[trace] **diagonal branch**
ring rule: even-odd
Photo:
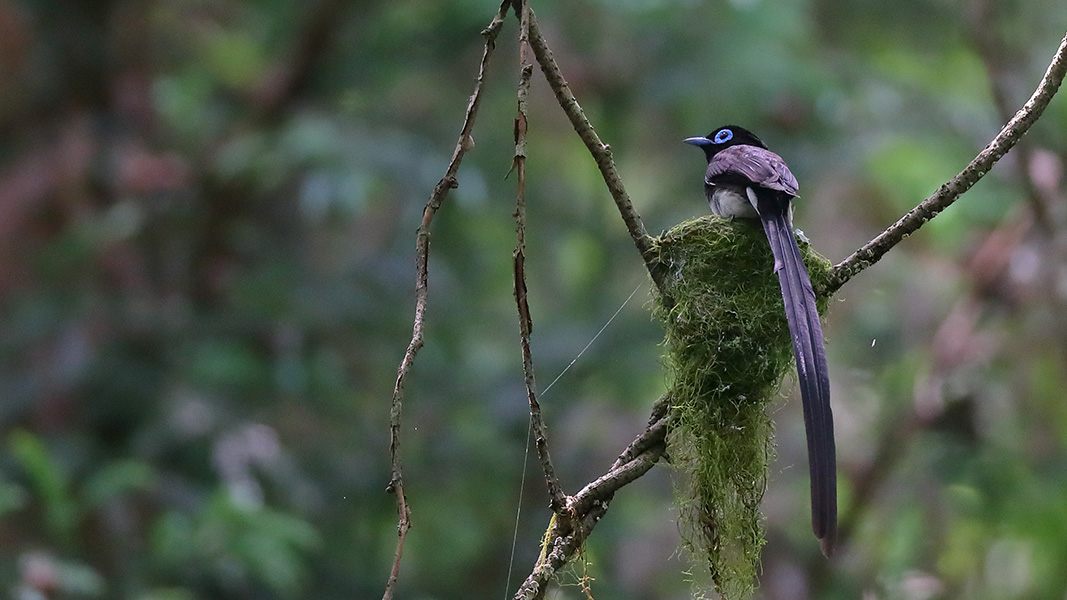
[[[520,340],[525,386],[530,407],[531,419],[535,437],[535,443],[550,496],[550,506],[554,513],[561,512],[566,502],[566,498],[555,472],[548,449],[546,428],[536,396],[533,363],[530,342],[532,330],[532,320],[527,300],[527,288],[525,278],[525,202],[526,164],[527,100],[533,68],[530,56],[529,29],[530,8],[527,0],[516,0],[520,13],[519,47],[520,51],[520,78],[517,91],[517,114],[514,125],[515,151],[512,168],[517,174],[518,181],[515,216],[516,224],[516,245],[513,255],[514,291],[518,312],[520,328]]]
[[[416,303],[412,337],[400,364],[391,400],[390,419],[390,447],[391,477],[386,490],[396,496],[398,511],[398,539],[392,567],[383,594],[383,600],[391,600],[395,590],[407,532],[410,526],[410,512],[403,489],[402,464],[400,458],[400,436],[404,382],[416,356],[423,345],[423,333],[428,293],[428,261],[431,221],[447,196],[449,190],[458,186],[456,175],[464,154],[473,146],[471,134],[475,117],[480,103],[487,65],[495,48],[495,41],[506,17],[511,0],[505,0],[489,25],[482,33],[486,40],[474,91],[468,103],[463,126],[452,157],[444,175],[434,188],[424,209],[422,220],[416,234]]]
[[[832,277],[817,293],[824,295],[833,294],[852,277],[878,261],[894,246],[950,205],[987,173],[998,160],[1014,146],[1040,116],[1060,86],[1067,71],[1067,35],[1065,35],[1035,92],[1019,111],[1008,122],[994,139],[954,178],[940,187],[936,192],[910,211],[893,225],[834,267]]]
[[[586,486],[577,494],[570,498],[564,511],[556,514],[546,534],[545,548],[528,577],[515,594],[514,600],[538,600],[544,597],[547,590],[547,584],[581,547],[608,509],[615,492],[642,476],[655,465],[665,451],[665,439],[668,421],[667,410],[669,399],[665,396],[655,403],[648,427],[622,453],[608,472]]]
[[[531,9],[529,17],[530,40],[537,60],[547,81],[554,93],[560,106],[568,117],[577,133],[595,160],[607,187],[634,242],[655,284],[665,301],[669,303],[663,284],[665,274],[652,247],[652,239],[647,232],[624,187],[613,160],[610,146],[601,141],[569,87],[538,27],[536,18]]]

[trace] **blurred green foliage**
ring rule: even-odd
[[[382,593],[397,539],[395,507],[387,494],[388,398],[412,326],[414,235],[426,199],[451,156],[495,3],[478,0],[142,1],[0,0],[0,495],[0,586],[16,598],[374,598]],[[810,538],[800,411],[785,395],[772,408],[780,447],[763,504],[768,527],[759,597],[1063,598],[1066,588],[1067,353],[1062,235],[1067,102],[1058,97],[1025,141],[1028,159],[1015,152],[951,209],[842,291],[827,324],[841,460],[842,505],[851,537],[828,564]],[[679,141],[731,121],[751,128],[787,159],[802,185],[797,220],[820,253],[840,260],[951,176],[993,136],[1005,118],[990,89],[1001,89],[1012,111],[1028,97],[1065,30],[1067,6],[1061,1],[959,2],[583,0],[533,4],[564,73],[616,160],[637,208],[653,233],[703,213],[701,156]],[[527,429],[511,284],[514,179],[504,179],[510,165],[517,71],[516,23],[510,18],[499,41],[469,155],[433,228],[427,342],[407,383],[402,452],[413,522],[400,575],[399,598],[493,597],[514,589],[537,555],[548,503],[532,464],[527,470],[512,578],[507,581]],[[540,78],[534,77],[528,152],[528,271],[538,383],[547,386],[647,277],[594,166]],[[564,488],[573,491],[603,472],[640,428],[663,389],[662,331],[649,315],[643,290],[542,400]],[[655,470],[618,494],[558,597],[581,597],[574,578],[589,573],[594,598],[687,598],[667,469]],[[1033,191],[1048,199],[1051,236],[1025,224]]]

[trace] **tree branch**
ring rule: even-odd
[[[576,553],[607,511],[615,492],[643,475],[655,465],[665,451],[665,438],[668,420],[667,411],[669,400],[666,396],[656,402],[648,426],[620,455],[608,472],[586,486],[577,494],[569,499],[563,512],[556,513],[546,534],[545,550],[538,559],[531,573],[514,596],[514,600],[539,600],[545,596],[548,582]]]
[[[514,125],[515,151],[512,168],[518,178],[515,216],[516,224],[516,246],[513,253],[514,293],[518,311],[520,330],[520,340],[525,386],[529,402],[531,419],[535,437],[535,443],[550,497],[550,507],[554,513],[560,512],[567,501],[552,464],[547,442],[547,431],[536,396],[532,354],[530,344],[532,321],[527,300],[527,288],[525,278],[525,198],[527,110],[527,100],[533,68],[530,57],[529,28],[530,9],[527,0],[514,0],[520,15],[519,47],[520,51],[520,76],[517,92],[517,114]]]
[[[1035,92],[1019,111],[1008,122],[994,139],[954,178],[940,187],[936,192],[906,214],[892,226],[859,249],[835,267],[829,282],[816,292],[821,295],[831,295],[854,276],[879,260],[894,246],[950,205],[987,173],[998,160],[1014,146],[1040,116],[1060,86],[1067,71],[1067,35],[1065,35]]]
[[[663,284],[665,274],[652,247],[652,242],[624,187],[613,161],[610,146],[602,142],[571,91],[538,27],[536,18],[531,9],[529,17],[530,38],[535,56],[548,83],[555,95],[560,106],[570,120],[575,130],[593,157],[612,196],[630,235],[664,301],[670,303]]]
[[[406,535],[411,523],[411,514],[403,491],[402,463],[400,457],[400,436],[404,382],[416,356],[423,345],[423,334],[428,292],[428,260],[430,237],[430,226],[434,216],[444,201],[450,189],[458,187],[456,175],[464,154],[473,146],[471,133],[479,105],[487,66],[495,47],[495,41],[506,17],[511,0],[505,0],[489,25],[482,33],[486,40],[476,84],[467,106],[464,122],[452,157],[444,175],[434,188],[424,209],[422,220],[416,235],[416,303],[412,337],[400,364],[391,400],[390,419],[390,451],[391,477],[386,490],[396,496],[398,512],[398,539],[393,563],[383,594],[383,600],[391,600],[395,591]]]

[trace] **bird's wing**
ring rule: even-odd
[[[739,179],[743,178],[747,183],[782,192],[793,197],[798,197],[798,185],[797,181],[782,158],[770,150],[748,145],[739,145],[727,148],[717,153],[710,162],[706,173],[705,184],[713,186],[721,182],[743,183]]]

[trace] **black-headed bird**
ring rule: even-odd
[[[833,553],[837,527],[836,478],[836,457],[828,373],[822,332],[813,289],[792,228],[793,200],[798,197],[798,183],[783,159],[771,150],[753,133],[738,126],[723,126],[706,136],[689,138],[684,141],[704,149],[708,162],[704,183],[706,197],[713,213],[732,218],[760,219],[774,258],[774,271],[778,275],[789,330],[791,335],[802,400],[808,450],[813,530],[827,556]]]

